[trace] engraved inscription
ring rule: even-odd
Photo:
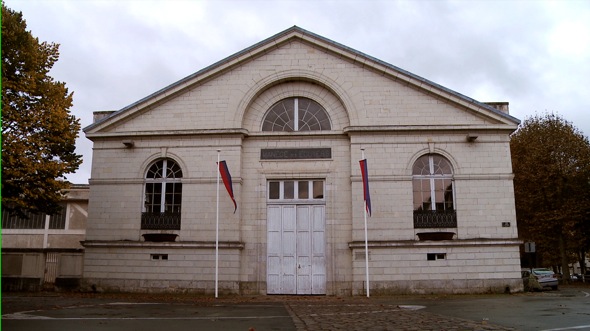
[[[294,159],[331,159],[331,148],[300,148],[294,149],[288,148],[290,149],[261,149],[261,160],[271,160]]]

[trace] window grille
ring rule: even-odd
[[[11,213],[7,210],[2,210],[2,229],[45,229],[45,224],[46,214],[40,213],[33,213],[29,211],[24,211],[25,217],[20,217],[14,213]]]
[[[57,214],[53,215],[50,216],[49,223],[49,229],[65,229],[66,221],[67,206],[64,204],[60,204],[60,210]]]
[[[46,220],[48,215],[44,213],[33,213],[29,211],[25,211],[25,217],[20,217],[15,213],[11,213],[6,209],[2,211],[2,229],[45,229]],[[66,217],[66,204],[60,204],[60,208],[59,213],[49,216],[49,229],[65,229]]]

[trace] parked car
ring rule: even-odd
[[[558,290],[558,280],[556,275],[551,269],[543,268],[531,268],[531,273],[537,280],[540,286],[544,288],[547,287],[551,288],[554,290]]]

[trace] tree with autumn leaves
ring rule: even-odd
[[[2,208],[21,214],[25,211],[53,214],[59,210],[58,203],[62,197],[60,192],[69,185],[64,176],[75,171],[82,161],[80,155],[75,154],[75,143],[80,127],[79,120],[70,114],[69,109],[72,105],[72,95],[63,82],[55,81],[48,73],[59,58],[59,45],[53,43],[41,42],[28,31],[22,13],[13,11],[2,4],[2,176]]]
[[[561,266],[564,278],[568,281],[570,277],[568,264],[579,261],[584,269],[584,258],[590,248],[590,144],[588,138],[569,122],[555,114],[547,114],[526,119],[512,136],[510,143],[514,176],[515,199],[519,236],[526,241],[536,242],[537,252],[546,265]]]

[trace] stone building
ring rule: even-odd
[[[94,146],[84,273],[85,288],[149,292],[168,291],[214,293],[215,267],[217,150],[230,169],[238,212],[221,185],[219,227],[219,289],[220,293],[361,295],[365,293],[364,203],[359,161],[363,150],[368,163],[372,214],[368,221],[368,250],[371,293],[498,292],[522,290],[509,141],[519,121],[508,114],[508,103],[483,103],[299,27],[292,27],[195,73],[116,112],[96,112],[96,122],[84,129]]]
[[[75,288],[79,286],[82,275],[83,249],[81,243],[85,238],[89,189],[88,185],[72,185],[69,189],[64,191],[64,199],[60,203],[62,207],[60,213],[53,215],[27,213],[28,218],[23,218],[12,214],[5,209],[2,213],[2,290],[25,290],[35,291],[44,289],[65,288]]]

